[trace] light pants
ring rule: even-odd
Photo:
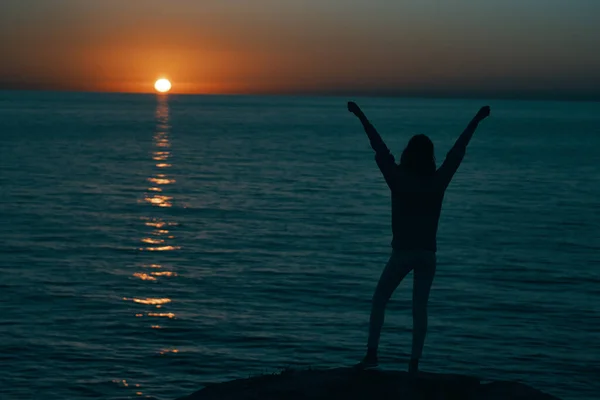
[[[402,280],[414,268],[412,315],[413,313],[412,359],[419,359],[421,356],[427,329],[427,305],[430,291],[436,268],[436,253],[431,251],[411,250],[394,250],[379,280],[372,301],[368,345],[369,349],[377,349],[384,320],[385,308],[389,299]]]

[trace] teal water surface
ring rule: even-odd
[[[353,364],[362,356],[366,340],[370,297],[391,249],[390,198],[359,122],[346,111],[346,98],[171,96],[17,92],[0,92],[0,130],[2,134],[0,294],[0,395],[1,399],[174,398],[201,388],[204,382],[227,380],[292,367],[326,367]],[[429,305],[429,330],[422,362],[423,370],[477,375],[487,379],[519,380],[564,399],[594,399],[600,391],[596,378],[600,375],[600,203],[600,103],[400,99],[357,99],[396,155],[414,133],[425,133],[434,140],[439,163],[480,105],[491,104],[492,116],[481,125],[446,196],[438,233],[438,267]],[[381,360],[386,368],[404,368],[410,349],[410,274],[389,303],[382,339]]]

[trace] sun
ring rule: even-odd
[[[157,91],[161,93],[165,93],[169,92],[172,86],[170,81],[167,79],[161,78],[156,81],[154,86],[156,90]]]

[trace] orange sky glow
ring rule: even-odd
[[[349,3],[342,8],[332,0],[307,0],[303,3],[258,0],[250,5],[229,0],[198,2],[183,0],[169,2],[148,0],[143,3],[108,0],[101,2],[66,0],[31,0],[27,2],[4,0],[0,6],[0,50],[5,57],[0,69],[0,89],[40,89],[151,93],[156,79],[165,77],[173,83],[172,93],[300,93],[323,92],[405,92],[534,91],[538,90],[600,93],[600,56],[596,49],[600,34],[592,17],[600,8],[598,3],[576,0],[569,4],[553,1],[545,5],[545,14],[528,2],[489,0],[476,3],[458,0],[452,6],[425,4],[419,1],[391,2],[380,0]]]

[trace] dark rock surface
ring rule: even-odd
[[[526,385],[515,382],[496,382],[481,384],[479,378],[461,375],[428,373],[422,372],[416,377],[411,377],[405,372],[383,371],[374,370],[358,371],[348,368],[339,368],[324,370],[315,370],[285,371],[279,374],[265,375],[216,384],[210,384],[197,392],[176,400],[344,400],[385,400],[389,399],[418,400],[524,400],[559,400],[555,397],[541,392]]]

